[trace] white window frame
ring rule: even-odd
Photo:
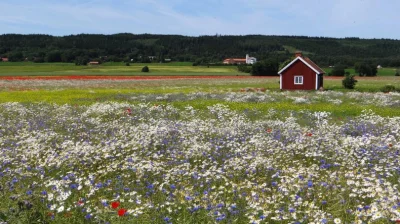
[[[294,76],[294,84],[297,85],[303,85],[304,81],[304,80],[303,76]]]

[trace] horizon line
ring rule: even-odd
[[[199,35],[195,35],[173,34],[169,34],[147,33],[136,33],[124,32],[121,32],[117,33],[113,33],[109,34],[101,33],[79,33],[63,35],[59,35],[40,33],[29,33],[25,34],[21,33],[4,33],[0,34],[1,36],[12,35],[19,35],[24,36],[39,35],[57,37],[63,37],[83,35],[100,35],[109,36],[122,34],[139,35],[150,35],[171,36],[194,37],[201,37],[208,36],[206,37],[218,36],[222,37],[227,36],[255,36],[278,37],[298,37],[315,38],[338,39],[348,39],[371,40],[400,40],[400,39],[392,38],[376,37],[372,38],[354,37],[349,36],[347,37],[341,37],[319,36],[296,35],[271,34],[221,34],[217,33],[213,35],[209,34]]]

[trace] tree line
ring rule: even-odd
[[[312,37],[302,36],[276,36],[254,35],[235,36],[229,35],[201,36],[196,37],[176,35],[164,35],[120,33],[112,35],[86,34],[63,36],[5,34],[0,36],[0,57],[8,57],[10,61],[33,61],[38,63],[45,62],[73,62],[77,64],[84,64],[91,60],[96,60],[102,62],[112,61],[117,62],[123,61],[128,62],[164,62],[166,58],[172,61],[191,62],[198,64],[211,64],[220,63],[227,58],[244,58],[246,53],[260,60],[274,60],[282,63],[293,57],[293,52],[297,50],[302,51],[304,55],[309,57],[320,66],[327,66],[339,64],[348,67],[352,67],[357,63],[377,64],[386,67],[400,67],[400,41],[389,39],[362,39],[353,37],[349,38]]]

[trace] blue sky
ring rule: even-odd
[[[398,29],[400,22],[400,1],[395,0],[254,0],[93,0],[0,0],[0,33],[41,34],[48,34],[60,36],[83,33],[110,34],[125,32],[139,34],[143,33],[162,34],[177,34],[194,36],[203,35],[227,34],[236,35],[256,34],[271,35],[294,35],[338,37],[385,38],[400,39],[400,29]]]

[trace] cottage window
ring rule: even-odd
[[[294,84],[298,84],[299,85],[303,84],[303,76],[295,76],[294,79]]]

